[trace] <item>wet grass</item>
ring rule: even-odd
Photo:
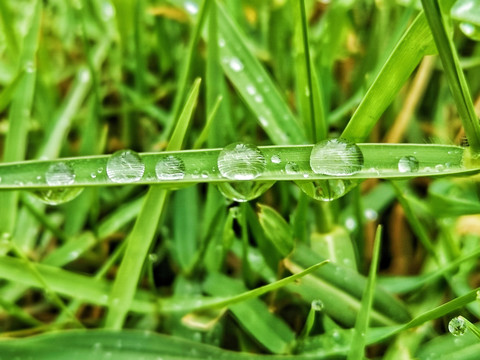
[[[263,1],[94,1],[76,2],[0,1],[0,278],[0,359],[123,358],[165,359],[246,358],[318,359],[329,358],[426,358],[477,359],[480,344],[477,327],[480,311],[478,271],[480,204],[477,187],[479,128],[475,111],[478,106],[478,46],[480,19],[471,0],[445,1],[440,8],[425,0],[425,14],[419,3],[359,1]],[[448,323],[457,318],[456,333],[467,332],[456,337],[448,332]]]

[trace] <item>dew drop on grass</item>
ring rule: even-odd
[[[323,201],[330,201],[338,199],[346,194],[357,185],[357,182],[344,179],[331,179],[327,180],[303,181],[296,181],[296,183],[305,194],[312,198],[316,200]]]
[[[110,180],[117,183],[127,183],[139,181],[143,176],[145,169],[145,165],[139,155],[135,152],[131,150],[121,150],[114,153],[108,160],[106,168],[107,175]]]
[[[242,62],[236,57],[231,57],[229,61],[229,67],[235,72],[239,72],[243,70],[244,68],[244,66]]]
[[[298,174],[299,172],[299,167],[297,163],[293,162],[288,162],[285,166],[285,170],[287,174],[292,175]]]
[[[199,9],[197,4],[191,1],[186,1],[184,4],[186,10],[192,15],[194,15],[198,13]]]
[[[220,192],[228,199],[234,201],[240,202],[244,202],[252,200],[260,196],[268,190],[275,182],[275,181],[256,182],[252,181],[242,181],[240,182],[222,182],[217,185]]]
[[[233,143],[222,149],[217,160],[217,166],[222,176],[231,180],[251,180],[256,178],[262,174],[266,167],[266,160],[263,154],[255,145],[242,143]]]
[[[164,157],[157,162],[155,169],[156,175],[159,180],[179,180],[184,178],[185,174],[185,166],[183,160],[175,156],[171,155]]]
[[[362,169],[364,161],[362,152],[357,145],[343,139],[332,139],[319,142],[313,148],[310,157],[310,165],[314,173],[320,174],[338,176],[351,175],[357,173]]]
[[[279,155],[273,155],[270,160],[271,160],[272,163],[277,164],[281,163],[281,159]]]
[[[460,23],[459,27],[463,34],[469,38],[476,41],[480,41],[480,27],[474,24],[465,22],[464,23]]]
[[[398,166],[398,168],[399,172],[403,173],[410,172],[417,172],[419,169],[419,162],[415,156],[404,156],[399,159]]]
[[[49,205],[59,205],[73,200],[79,196],[82,192],[84,188],[82,187],[68,187],[66,188],[57,188],[53,189],[45,190],[34,191],[33,194],[40,200],[45,203]]]
[[[50,165],[45,175],[45,178],[48,185],[53,186],[61,186],[70,185],[74,183],[75,178],[75,174],[73,168],[69,165],[63,162],[55,163]]]
[[[324,309],[324,305],[322,301],[320,299],[316,299],[311,302],[311,306],[312,310],[317,311],[322,311]]]
[[[450,333],[451,333],[455,336],[459,336],[464,335],[467,329],[467,326],[464,318],[460,316],[457,317],[453,318],[452,318],[449,323],[448,325],[448,329]]]
[[[256,94],[256,90],[255,86],[254,86],[250,84],[246,86],[247,93],[252,96]]]

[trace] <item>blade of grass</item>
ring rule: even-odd
[[[451,91],[467,137],[473,154],[480,154],[480,124],[474,108],[471,95],[462,69],[459,60],[453,41],[447,33],[447,27],[444,16],[440,7],[440,2],[422,0],[422,5],[433,35],[434,40],[439,53]],[[442,5],[447,12],[455,1],[444,1]]]
[[[24,161],[27,149],[27,141],[28,129],[35,90],[36,68],[36,54],[38,47],[41,17],[43,7],[41,1],[36,1],[29,29],[24,40],[22,52],[20,60],[20,67],[19,71],[24,74],[21,77],[20,83],[16,89],[9,113],[9,130],[5,139],[4,156],[4,162]],[[0,192],[0,206],[3,210],[0,219],[0,233],[12,234],[14,229],[17,215],[18,192]],[[11,21],[6,21],[5,26],[9,25]]]
[[[141,273],[143,265],[153,241],[158,222],[163,211],[168,194],[166,190],[156,187],[150,187],[145,199],[143,206],[132,231],[127,240],[127,247],[110,294],[109,301],[109,309],[106,320],[105,328],[119,329],[122,327],[133,300]],[[167,150],[180,149],[183,142],[192,117],[194,108],[197,101],[200,83],[200,79],[197,79],[193,85],[184,107],[171,138]]]
[[[352,340],[348,354],[347,360],[363,359],[365,354],[366,334],[370,318],[370,312],[372,307],[374,296],[376,280],[376,275],[378,267],[382,232],[382,228],[380,225],[377,229],[374,242],[373,255],[368,278],[362,298],[361,306],[357,316]]]
[[[433,54],[435,50],[433,39],[426,19],[423,13],[420,13],[398,43],[392,52],[373,83],[344,130],[341,137],[355,142],[365,141],[376,123],[382,114],[392,101],[424,56]]]

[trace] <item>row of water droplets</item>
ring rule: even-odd
[[[345,194],[356,185],[356,181],[347,179],[339,179],[334,177],[350,176],[363,170],[364,160],[361,149],[354,143],[341,139],[336,138],[322,141],[313,146],[309,159],[310,170],[317,174],[333,176],[330,180],[309,180],[309,171],[301,173],[300,166],[294,161],[284,161],[279,154],[275,154],[270,157],[270,161],[274,167],[281,167],[281,171],[288,175],[303,176],[304,180],[296,180],[297,185],[309,196],[318,200],[329,201],[339,198]],[[260,181],[252,181],[264,174],[267,167],[267,159],[260,149],[255,145],[239,142],[228,145],[221,150],[217,159],[217,167],[221,176],[233,182],[220,182],[218,187],[226,197],[236,201],[247,201],[258,197],[274,184],[274,180]],[[72,166],[64,162],[58,162],[50,165],[45,176],[46,183],[55,188],[36,192],[44,202],[54,205],[74,199],[82,191],[83,187],[70,187],[75,181],[75,173]],[[108,160],[106,166],[106,174],[109,180],[115,183],[122,184],[134,183],[140,181],[145,175],[145,164],[141,156],[132,150],[122,150],[113,154]],[[156,179],[162,181],[183,180],[186,175],[186,166],[182,159],[173,155],[163,155],[157,162],[155,166]],[[419,168],[419,161],[412,155],[407,155],[400,158],[398,162],[398,171],[402,173],[418,172]],[[90,178],[94,179],[103,172],[103,168],[99,168],[97,172],[92,172]],[[205,178],[209,178],[209,173],[204,171],[201,176]],[[193,171],[192,178],[200,178]]]

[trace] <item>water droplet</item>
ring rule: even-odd
[[[477,290],[476,295],[476,301],[479,301],[480,303],[480,290]]]
[[[151,263],[155,263],[158,262],[159,257],[158,256],[156,253],[151,253],[148,255],[148,259]]]
[[[252,85],[247,85],[246,89],[248,94],[253,96],[254,95],[256,94],[256,88]]]
[[[258,118],[260,123],[264,128],[268,127],[268,122],[266,118],[262,116],[258,116],[260,117]]]
[[[464,335],[467,329],[467,326],[464,318],[460,316],[457,317],[453,318],[452,318],[449,323],[448,325],[448,329],[450,333],[451,333],[455,336],[459,336]]]
[[[346,194],[357,185],[357,182],[352,181],[348,180],[338,179],[331,179],[327,180],[303,181],[297,181],[296,183],[302,191],[312,198],[316,200],[323,201],[331,201],[340,198]]]
[[[464,22],[459,25],[461,31],[469,38],[476,41],[480,41],[480,27],[476,26],[475,24],[469,23]]]
[[[324,306],[323,302],[319,299],[316,299],[311,302],[311,306],[312,310],[317,311],[322,311],[324,307]]]
[[[111,181],[118,183],[124,183],[135,182],[141,179],[145,170],[145,166],[140,156],[135,152],[131,150],[121,150],[114,153],[109,159],[107,163],[106,170],[108,176]]]
[[[364,215],[367,220],[373,221],[377,220],[378,216],[378,214],[374,209],[368,208],[364,210]]]
[[[107,21],[111,19],[115,14],[115,9],[111,3],[107,1],[106,2],[102,2],[102,16],[104,21]]]
[[[209,175],[208,171],[204,170],[203,172],[202,170],[201,177],[205,179],[206,179],[210,176]]]
[[[58,188],[46,190],[40,190],[32,192],[38,199],[45,203],[49,205],[59,205],[73,200],[79,196],[82,192],[84,188],[82,187],[70,187],[66,188]]]
[[[399,159],[398,166],[399,173],[400,172],[404,173],[407,172],[417,172],[419,169],[419,163],[416,157],[412,156],[404,156]]]
[[[263,102],[263,98],[262,95],[258,94],[254,97],[254,99],[257,103],[261,103]]]
[[[435,170],[439,172],[441,172],[445,170],[445,165],[441,164],[438,164],[435,166]]]
[[[69,165],[63,162],[53,163],[55,164],[50,165],[46,173],[45,178],[48,185],[53,186],[62,186],[69,185],[74,183],[75,175],[73,168]]]
[[[266,161],[264,156],[260,150],[255,145],[242,143],[234,143],[225,147],[220,153],[217,162],[218,169],[223,177],[233,180],[251,180],[256,178],[264,172],[266,165]]]
[[[275,164],[277,164],[281,163],[281,157],[280,159],[279,155],[273,155],[271,158],[271,162]]]
[[[268,190],[275,182],[273,181],[260,182],[248,181],[243,181],[241,182],[234,182],[230,183],[224,182],[220,183],[217,185],[220,192],[228,199],[239,202],[244,202],[255,199],[260,196]]]
[[[198,13],[199,9],[198,10],[198,5],[195,3],[190,1],[186,1],[184,4],[184,6],[187,12],[188,12],[192,15],[194,15]]]
[[[235,72],[239,72],[243,70],[244,68],[244,66],[242,62],[236,57],[231,57],[229,61],[229,67]]]
[[[219,37],[218,42],[219,47],[223,47],[221,48],[225,47],[226,43],[224,38],[220,38]]]
[[[351,175],[359,172],[362,168],[364,162],[363,155],[359,147],[355,144],[342,139],[331,139],[320,142],[313,147],[310,158],[310,166],[315,173],[336,176]]]
[[[161,180],[179,180],[184,178],[185,174],[185,166],[183,160],[175,156],[171,155],[164,157],[157,162],[155,169],[157,178]]]
[[[93,171],[90,175],[92,179],[95,179],[97,176],[98,175],[94,172]]]
[[[287,174],[293,175],[298,174],[299,171],[299,167],[297,163],[293,162],[288,162],[285,166],[285,170]]]

